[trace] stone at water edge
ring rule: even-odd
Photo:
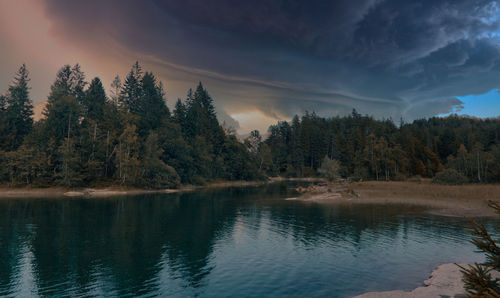
[[[419,287],[411,291],[400,291],[402,290],[379,292],[369,292],[355,297],[358,298],[411,298],[429,298],[434,297],[439,298],[444,296],[455,297],[466,297],[466,292],[464,289],[464,284],[462,281],[462,274],[459,267],[453,263],[447,263],[439,266],[433,270],[429,279],[424,281],[425,286]],[[459,264],[462,266],[469,266],[466,264]]]

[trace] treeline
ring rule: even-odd
[[[67,65],[60,69],[52,86],[41,121],[33,122],[33,107],[29,94],[29,74],[25,65],[21,67],[5,94],[0,96],[0,184],[44,186],[59,185],[72,187],[83,186],[119,185],[149,188],[161,188],[176,187],[181,184],[201,184],[215,180],[248,180],[263,179],[268,176],[307,177],[329,172],[354,180],[403,180],[414,176],[435,177],[437,173],[450,180],[449,170],[461,180],[472,182],[500,182],[500,120],[453,116],[420,120],[396,126],[392,120],[377,120],[354,111],[346,117],[323,118],[307,112],[301,117],[295,116],[291,122],[281,121],[269,128],[269,136],[264,141],[259,131],[253,131],[243,143],[237,140],[233,130],[222,127],[218,122],[212,99],[200,82],[194,92],[190,89],[185,100],[178,100],[172,113],[166,105],[164,87],[151,72],[143,72],[139,63],[135,63],[123,82],[117,76],[111,86],[111,95],[107,96],[100,79],[95,78],[88,82],[78,64],[72,67]],[[328,164],[336,169],[320,169]]]
[[[186,100],[178,100],[172,114],[166,104],[164,87],[151,72],[143,72],[139,63],[135,63],[123,82],[117,75],[111,87],[111,96],[107,96],[100,79],[95,78],[88,82],[78,64],[72,67],[67,65],[59,70],[50,91],[42,119],[37,122],[33,122],[33,106],[29,96],[29,74],[25,65],[21,67],[5,95],[0,96],[0,183],[15,186],[29,185],[40,186],[60,185],[72,187],[98,185],[119,185],[150,188],[161,188],[176,187],[180,184],[201,184],[215,179],[234,180],[262,179],[264,176],[252,160],[247,149],[234,135],[223,128],[217,120],[212,98],[200,83],[194,92],[189,90]]]
[[[391,120],[379,121],[367,116],[362,116],[354,110],[348,117],[322,118],[313,113],[307,113],[300,118],[296,115],[291,122],[279,122],[270,128],[268,138],[262,142],[258,131],[254,131],[245,141],[259,167],[269,175],[278,175],[294,177],[316,176],[325,157],[336,161],[340,164],[339,175],[356,180],[403,180],[413,176],[432,177],[446,169],[451,169],[471,182],[500,182],[500,119],[477,119],[453,115],[445,118],[438,117],[422,120],[417,120],[410,124],[400,123],[399,127]]]

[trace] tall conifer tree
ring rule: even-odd
[[[90,119],[97,120],[102,120],[103,116],[103,109],[106,102],[106,95],[102,83],[100,79],[96,77],[93,79],[85,93],[83,104],[86,114]]]
[[[16,149],[22,144],[24,136],[25,136],[31,131],[33,124],[33,106],[29,96],[29,90],[28,83],[30,80],[28,71],[24,63],[19,69],[12,84],[8,87],[7,104],[6,115],[8,128],[13,137],[10,149]]]
[[[122,105],[129,111],[135,114],[136,113],[140,112],[140,107],[139,102],[142,96],[142,88],[141,84],[142,78],[142,69],[137,60],[133,66],[126,78],[124,83],[122,87],[121,96]]]

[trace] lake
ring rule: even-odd
[[[231,188],[171,194],[161,194],[105,198],[0,199],[0,296],[114,296],[118,295],[141,296],[201,296],[205,297],[248,296],[314,296],[347,297],[368,291],[402,289],[410,290],[422,284],[434,267],[442,263],[483,261],[483,255],[476,253],[465,230],[468,220],[428,214],[421,208],[402,205],[332,205],[308,203],[283,199],[296,196],[295,183],[277,183],[256,187]],[[489,221],[490,229],[496,223]]]

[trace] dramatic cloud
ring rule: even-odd
[[[497,87],[500,80],[500,10],[497,1],[444,0],[404,1],[391,0],[331,1],[268,0],[240,1],[221,0],[207,1],[184,0],[104,1],[92,0],[82,1],[44,0],[43,10],[51,25],[50,34],[66,44],[107,61],[122,57],[122,64],[127,66],[137,58],[166,81],[170,103],[184,95],[187,89],[202,80],[216,100],[222,114],[239,115],[262,115],[262,119],[288,119],[294,114],[309,110],[326,116],[343,115],[355,108],[360,112],[376,116],[411,119],[444,113],[461,108],[462,102],[456,97],[485,93]]]

